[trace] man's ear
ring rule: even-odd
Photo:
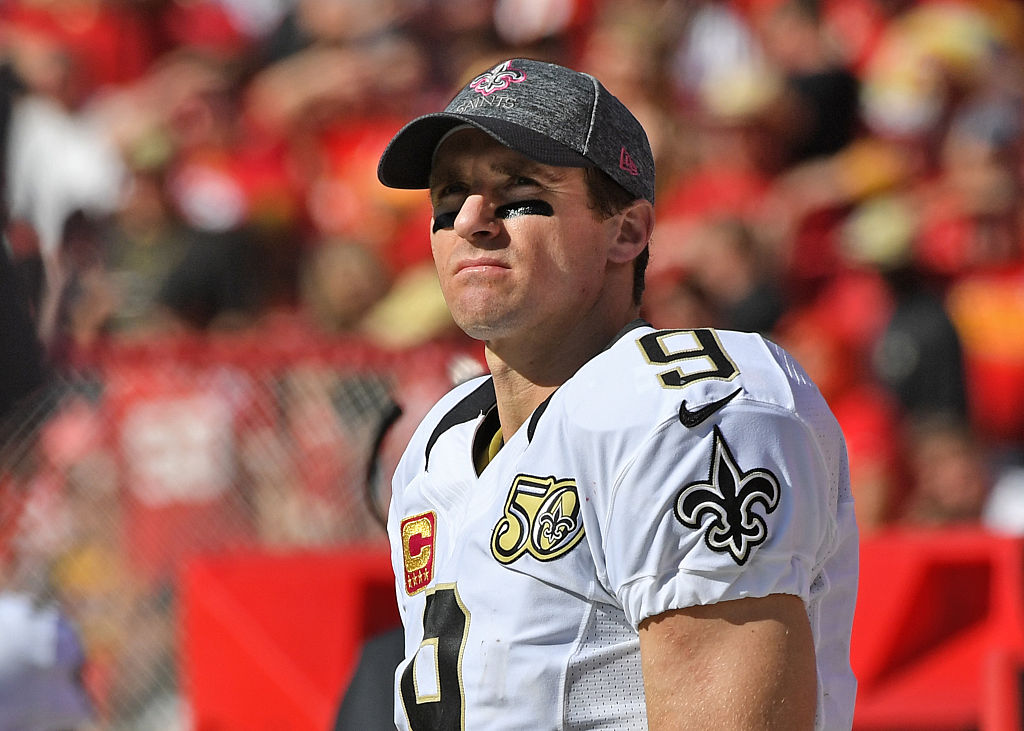
[[[655,218],[653,205],[645,199],[639,199],[634,201],[618,214],[618,229],[616,237],[609,252],[609,260],[616,263],[625,263],[633,260],[649,244],[654,228]]]

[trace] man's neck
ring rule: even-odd
[[[506,441],[528,420],[535,409],[556,390],[561,383],[553,385],[541,385],[533,382],[514,369],[508,367],[488,350],[487,357],[494,384],[498,411],[503,436]]]
[[[508,342],[486,342],[485,355],[493,380],[502,432],[506,441],[529,419],[534,410],[586,363],[603,350],[629,321],[611,323],[604,329],[582,330],[573,337],[568,333],[555,343],[532,343],[528,346],[514,347]]]

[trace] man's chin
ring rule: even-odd
[[[489,349],[494,350],[502,343],[509,343],[519,338],[523,335],[517,328],[509,326],[505,323],[485,322],[476,321],[459,326],[467,336],[484,343]]]
[[[471,338],[485,342],[485,343],[499,338],[503,336],[503,330],[488,324],[475,323],[459,324],[465,334]]]
[[[516,334],[516,328],[512,318],[506,312],[488,312],[485,308],[478,307],[476,308],[467,308],[461,313],[453,311],[453,318],[458,326],[470,337],[482,341],[488,341]]]

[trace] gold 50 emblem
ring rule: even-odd
[[[492,554],[500,563],[509,564],[528,552],[538,560],[549,561],[558,558],[573,548],[583,538],[584,532],[575,480],[569,479],[541,478],[527,475],[519,475],[514,479],[504,510],[504,517],[495,525],[491,540]]]

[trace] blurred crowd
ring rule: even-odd
[[[244,337],[270,343],[346,340],[393,350],[461,341],[440,299],[427,248],[428,202],[423,192],[387,190],[376,181],[375,166],[387,139],[414,115],[437,109],[474,74],[513,54],[548,59],[591,72],[638,114],[652,141],[658,167],[658,219],[642,314],[660,328],[710,326],[761,332],[790,349],[821,387],[847,435],[858,517],[865,535],[892,525],[979,525],[1024,534],[1024,4],[1005,0],[0,0],[0,84],[14,95],[6,157],[7,245],[28,297],[40,337],[54,362],[69,365],[98,344],[147,342],[175,336]],[[317,443],[315,410],[347,390],[322,372],[289,376],[275,395],[307,408],[308,443]],[[72,443],[90,431],[83,419],[64,419]],[[100,461],[82,468],[93,484],[110,470]],[[293,514],[307,532],[323,506]],[[248,451],[265,464],[274,446],[260,441]],[[160,595],[150,594],[137,613],[159,613]],[[168,627],[159,626],[150,644],[166,651]],[[214,383],[237,397],[235,382],[220,376]],[[90,500],[104,502],[112,491],[99,489]],[[85,507],[93,516],[115,507]]]

